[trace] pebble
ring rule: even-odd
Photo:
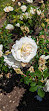
[[[12,102],[12,100],[8,101],[11,102]]]
[[[15,103],[15,101],[12,102]]]
[[[3,109],[5,109],[5,106],[3,106]]]
[[[10,98],[11,96],[12,95],[7,96]]]

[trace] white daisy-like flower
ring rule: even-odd
[[[22,5],[21,8],[22,12],[25,12],[27,9],[26,5]]]
[[[3,10],[6,12],[9,12],[14,10],[14,8],[10,6],[6,6]]]
[[[37,10],[37,14],[40,15],[41,14],[41,10]]]
[[[20,27],[20,24],[18,23],[14,26]]]
[[[4,55],[4,62],[6,62],[6,63],[9,67],[16,68],[20,68],[20,62],[15,60],[12,55],[13,54],[8,54],[10,55]]]
[[[33,3],[33,0],[25,0],[29,3]]]
[[[49,92],[49,79],[47,79],[46,82],[45,87],[42,89],[46,92]]]
[[[6,25],[5,29],[12,30],[14,29],[14,26],[11,24],[7,24],[7,27]]]
[[[19,41],[17,39],[16,42],[12,47],[12,51],[11,49],[12,54],[15,59],[15,60],[20,61],[26,63],[30,62],[30,61],[36,54],[37,50],[37,46],[34,40],[31,38],[24,36],[26,37],[22,37]]]
[[[2,53],[3,46],[4,45],[0,44],[0,58],[2,56],[3,52]]]

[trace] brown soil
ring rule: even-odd
[[[0,19],[0,28],[4,26],[3,25],[6,19],[6,15],[5,15],[1,18]]]
[[[14,87],[13,91],[12,91],[9,93],[3,93],[5,94],[1,93],[0,96],[0,111],[18,111],[16,107],[18,107],[20,100],[23,95],[25,91],[25,89],[24,88]]]

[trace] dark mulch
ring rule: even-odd
[[[49,111],[49,93],[46,93],[45,97],[44,98],[41,102],[34,97],[38,94],[35,92],[36,93],[29,92],[29,87],[23,84],[24,83],[20,84],[19,79],[20,79],[20,75],[14,75],[13,77],[8,80],[7,85],[1,87],[2,91],[1,89],[0,98],[0,111]],[[5,81],[4,84],[6,83]]]
[[[41,102],[35,98],[36,94],[36,92],[34,93],[32,93],[27,90],[22,99],[20,102],[19,106],[18,107],[18,111],[49,111],[49,93],[46,93],[45,97],[44,98]]]

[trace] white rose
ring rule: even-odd
[[[27,8],[25,5],[22,5],[21,8],[22,12],[25,12]]]
[[[30,13],[26,12],[24,14],[23,12],[20,16],[20,19],[23,20],[25,15],[26,19],[31,18]]]
[[[37,14],[40,15],[41,14],[41,10],[37,10]]]
[[[15,0],[11,0],[14,2],[15,2]]]
[[[0,58],[2,56],[3,52],[2,53],[3,46],[4,45],[0,44]]]
[[[33,3],[33,0],[25,0],[29,3]]]
[[[6,6],[3,10],[6,12],[9,12],[14,10],[14,8],[10,6]]]
[[[6,29],[13,30],[14,28],[15,27],[11,24],[6,24],[8,25],[4,28]]]
[[[23,15],[25,14],[21,14],[20,16],[20,20],[23,20]]]
[[[49,55],[45,56],[46,55],[42,55],[39,57],[46,60],[49,59]]]
[[[46,82],[45,87],[42,89],[46,92],[49,92],[49,79],[47,79]]]
[[[18,6],[21,6],[21,2],[18,2]]]
[[[25,12],[24,14],[28,20],[29,17],[30,19],[30,14],[27,12]]]
[[[15,59],[15,60],[25,62],[23,63],[28,63],[36,54],[37,50],[37,46],[34,40],[31,39],[33,38],[29,38],[25,36],[26,37],[22,37],[19,41],[17,39],[16,42],[12,47],[12,51],[11,49],[12,54]]]
[[[20,27],[20,24],[18,23],[14,26]]]
[[[35,14],[35,9],[31,7],[30,12],[31,14]]]
[[[4,55],[4,62],[6,62],[6,65],[7,63],[9,67],[15,68],[19,68],[20,66],[20,62],[17,61],[13,58],[12,54],[8,54],[10,55]]]

